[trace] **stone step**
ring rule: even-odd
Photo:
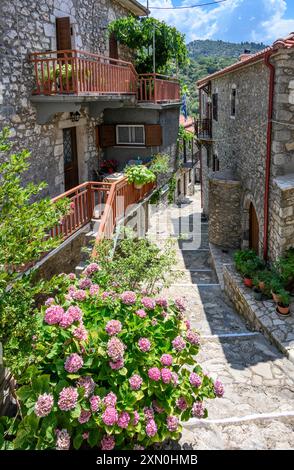
[[[218,284],[218,280],[216,275],[214,271],[212,270],[195,270],[191,271],[187,270],[174,270],[179,276],[178,280],[175,282],[178,284],[194,284],[192,285],[199,284]]]
[[[95,233],[97,233],[99,229],[101,223],[101,219],[99,219],[93,218],[91,221],[91,230]]]
[[[80,277],[81,274],[83,270],[84,270],[88,263],[85,261],[80,261],[79,266],[78,264],[75,268],[75,273],[77,277]]]

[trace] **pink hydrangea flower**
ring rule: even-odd
[[[110,392],[104,397],[103,402],[104,404],[108,406],[112,406],[115,407],[117,400],[117,396],[112,392]]]
[[[74,300],[81,301],[85,300],[87,296],[86,292],[84,290],[80,289],[78,290],[77,290],[73,292],[72,292],[71,296]]]
[[[167,318],[168,314],[166,311],[163,311],[161,314],[161,315],[163,318]]]
[[[165,366],[171,366],[173,362],[173,357],[169,354],[163,354],[160,359],[161,364]]]
[[[141,318],[144,318],[148,315],[147,314],[144,309],[139,309],[134,313]]]
[[[36,403],[35,404],[34,411],[37,417],[44,417],[48,415],[51,411],[54,403],[54,399],[52,394],[49,394],[45,393],[41,395],[39,395],[39,396]]]
[[[133,426],[136,426],[138,423],[140,419],[140,416],[138,412],[136,411],[134,411],[134,415],[132,423]]]
[[[152,405],[156,413],[161,414],[165,411],[163,407],[160,407],[156,401],[155,399],[152,403]]]
[[[114,449],[115,445],[115,438],[112,436],[106,435],[102,438],[101,443],[101,450],[109,451]]]
[[[151,325],[154,326],[156,326],[158,322],[157,319],[153,318],[151,321]]]
[[[93,262],[94,263],[90,263],[85,269],[84,268],[83,275],[87,276],[91,276],[96,272],[101,270],[101,269],[98,264]]]
[[[147,421],[154,418],[154,412],[153,408],[145,407],[143,409],[144,415]]]
[[[83,376],[85,377],[81,377],[77,380],[76,385],[83,388],[84,390],[84,395],[85,397],[89,397],[94,391],[96,385],[92,377],[88,376]]]
[[[122,301],[125,305],[133,305],[136,301],[136,296],[135,292],[131,291],[126,291],[122,293],[120,297]]]
[[[105,329],[108,335],[111,336],[118,334],[121,330],[122,329],[122,325],[120,321],[118,320],[111,320],[107,322]]]
[[[154,420],[155,419],[150,419],[152,420],[149,420],[146,426],[145,430],[148,437],[154,437],[156,435],[157,431],[157,426]]]
[[[146,338],[140,338],[138,342],[138,346],[141,351],[144,352],[148,352],[150,350],[151,346],[151,345],[150,341]]]
[[[115,362],[122,358],[124,354],[124,344],[115,336],[110,339],[109,340],[107,344],[107,353],[110,358]]]
[[[168,302],[166,298],[158,298],[154,301],[156,301],[156,304],[164,308],[167,308],[168,306]]]
[[[110,361],[109,362],[109,366],[114,370],[118,370],[122,368],[123,366],[124,368],[124,360],[123,358],[119,358],[118,360],[114,362]]]
[[[68,411],[73,409],[76,407],[78,398],[78,392],[76,388],[69,386],[71,387],[64,387],[61,391],[59,395],[58,404],[59,408],[63,411]]]
[[[68,276],[68,278],[72,281],[76,279],[76,275],[73,273],[69,273]]]
[[[85,290],[91,287],[92,283],[92,281],[88,278],[84,278],[80,279],[80,280],[78,284],[79,288]]]
[[[70,436],[66,429],[61,429],[63,430],[56,430],[57,439],[56,442],[56,450],[69,450],[70,446]]]
[[[214,384],[214,391],[217,397],[222,397],[224,394],[224,388],[222,382],[218,379],[217,379]]]
[[[97,395],[92,395],[89,400],[90,404],[91,411],[93,412],[97,412],[99,410],[101,403],[101,398]]]
[[[172,342],[173,347],[176,351],[180,352],[181,351],[186,347],[186,343],[182,337],[181,336],[177,336]]]
[[[62,315],[60,322],[59,321],[59,326],[63,328],[67,328],[72,325],[72,324],[74,321],[72,317],[66,312]]]
[[[50,325],[57,324],[59,323],[64,313],[64,309],[60,306],[57,305],[53,305],[46,309],[44,319],[46,323]]]
[[[184,322],[185,325],[187,330],[190,330],[191,328],[191,322],[187,319],[185,319]]]
[[[205,409],[203,404],[201,401],[197,401],[193,404],[192,409],[192,415],[195,417],[199,418],[203,418],[205,414]]]
[[[82,435],[83,439],[86,440],[89,438],[89,432],[84,432]]]
[[[157,367],[153,367],[148,370],[148,375],[150,379],[155,381],[159,381],[161,377],[161,373],[159,369]]]
[[[75,328],[73,332],[73,336],[80,341],[87,341],[88,337],[88,333],[85,327],[81,324],[79,327]]]
[[[186,334],[186,337],[187,341],[194,345],[199,345],[200,343],[200,337],[197,333],[192,330],[188,330]]]
[[[112,406],[108,406],[102,415],[102,419],[104,423],[108,426],[112,426],[117,423],[118,419],[118,413],[116,409]]]
[[[99,292],[100,289],[99,285],[95,284],[92,284],[90,288],[89,292],[91,296],[96,296]]]
[[[71,306],[67,309],[66,313],[74,320],[72,321],[79,321],[79,323],[82,319],[83,313],[81,309],[77,306]]]
[[[82,368],[84,363],[83,358],[76,353],[72,353],[66,359],[64,367],[66,371],[70,373],[74,373],[78,371],[78,370]]]
[[[176,298],[175,300],[175,304],[179,311],[184,312],[186,309],[185,304],[185,300],[182,298]]]
[[[197,388],[201,387],[202,381],[201,377],[197,374],[193,372],[192,372],[189,377],[189,382],[190,380],[191,385]]]
[[[119,414],[117,424],[120,428],[125,429],[128,427],[130,420],[130,416],[127,412],[123,412]]]
[[[48,298],[45,302],[45,306],[49,306],[48,307],[52,305],[53,303],[54,305],[54,300],[55,302],[54,298]]]
[[[146,308],[150,310],[154,309],[156,305],[156,304],[155,300],[149,297],[144,297],[140,300],[145,309]]]
[[[172,373],[172,382],[174,386],[177,386],[179,382],[179,378],[177,373],[173,372]]]
[[[188,404],[185,398],[183,397],[179,397],[176,401],[176,406],[182,411],[186,410],[188,406]]]
[[[162,368],[161,371],[161,376],[163,383],[167,384],[171,382],[172,380],[172,372],[167,368]]]
[[[132,390],[139,390],[141,388],[143,381],[143,379],[138,374],[134,374],[129,380],[130,386]]]
[[[176,432],[178,428],[179,422],[178,418],[175,416],[168,416],[166,421],[168,430],[171,432]]]
[[[79,423],[82,424],[86,423],[90,420],[91,416],[91,412],[90,411],[82,410],[80,415],[78,419]]]
[[[145,450],[144,446],[137,444],[135,444],[133,448],[133,450]]]

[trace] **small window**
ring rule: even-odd
[[[189,183],[191,183],[192,179],[192,172],[193,171],[189,170]]]
[[[235,117],[236,115],[236,95],[237,91],[235,87],[233,87],[231,91],[231,117]]]
[[[211,166],[211,149],[209,148],[207,148],[207,168],[209,169]]]
[[[117,125],[116,128],[116,141],[118,145],[145,145],[145,132],[144,125]]]
[[[213,113],[213,119],[216,121],[218,121],[218,93],[214,93],[212,96]]]
[[[215,156],[214,154],[213,159],[213,171],[219,171],[219,160],[216,154]]]

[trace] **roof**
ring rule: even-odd
[[[149,12],[149,10],[144,6],[136,0],[117,0],[118,4],[119,3],[134,14],[134,15],[139,16],[147,16],[147,15]]]
[[[179,122],[180,125],[183,125],[186,131],[193,133],[195,132],[194,124],[194,120],[193,118],[188,116],[186,121],[185,118],[183,115],[180,115]]]
[[[248,55],[248,58],[243,58],[243,60],[235,63],[225,68],[210,75],[205,77],[197,82],[197,86],[200,88],[207,84],[207,83],[215,78],[222,76],[226,74],[263,60],[267,54],[272,53],[281,49],[287,49],[294,48],[294,33],[292,33],[284,39],[279,39],[274,42],[273,45],[266,48],[252,55]]]

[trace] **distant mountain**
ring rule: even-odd
[[[216,41],[212,40],[196,40],[187,44],[190,60],[190,64],[182,69],[180,72],[180,80],[187,85],[187,99],[188,113],[191,115],[197,115],[199,106],[198,103],[198,92],[196,88],[196,82],[202,78],[226,67],[237,61],[239,57],[246,50],[255,53],[265,48],[267,45],[248,42],[235,43],[225,42],[220,40]]]

